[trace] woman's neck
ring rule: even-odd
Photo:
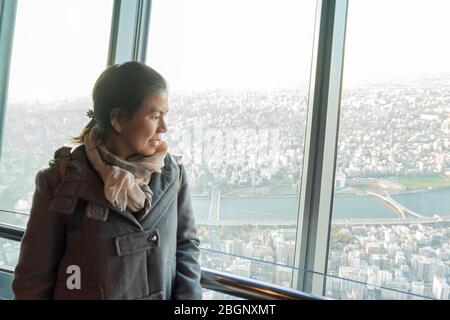
[[[114,133],[109,133],[104,140],[104,144],[108,151],[109,151],[115,155],[123,159],[127,159],[128,158],[134,154],[127,145],[123,138],[118,135]]]

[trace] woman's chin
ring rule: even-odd
[[[147,147],[141,154],[148,157],[154,155],[156,152],[156,148],[149,148]]]
[[[159,151],[162,151],[164,148],[163,142],[158,140],[159,141],[152,141],[147,142],[145,146],[139,151],[139,154],[143,155],[148,157],[153,155]]]
[[[153,155],[157,152],[158,148],[158,146],[155,146],[149,143],[141,150],[140,154],[145,155],[143,156],[149,157]]]

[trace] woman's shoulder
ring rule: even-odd
[[[182,165],[182,155],[178,155],[174,154],[171,156],[173,157],[175,162],[179,165]]]
[[[165,159],[170,162],[176,164],[181,164],[182,162],[182,156],[177,154],[173,154],[169,152],[167,152]]]
[[[55,150],[53,159],[50,160],[49,164],[49,168],[52,168],[53,170],[57,170],[61,176],[64,176],[68,163],[71,159],[71,147],[63,146]]]
[[[165,163],[167,169],[170,165],[173,169],[178,170],[183,166],[182,156],[178,154],[174,154],[167,152],[165,159]]]
[[[67,166],[68,162],[71,157],[71,147],[63,146],[55,150],[53,158],[49,161],[48,166],[41,169],[36,173],[36,179],[41,181],[44,180],[53,188],[60,182],[61,178],[65,173]]]
[[[75,165],[80,162],[82,158],[80,153],[82,152],[82,146],[76,147],[72,152],[72,147],[64,146],[57,148],[54,152],[53,158],[48,162],[48,167],[42,169],[37,173],[45,175],[47,179],[51,185],[57,184],[66,173],[68,170],[68,168],[76,167],[80,167],[80,165]]]

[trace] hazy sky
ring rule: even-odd
[[[282,0],[278,1],[258,0],[229,0],[225,1],[203,0],[188,1],[176,0],[153,1],[152,17],[150,26],[148,64],[156,68],[167,77],[174,91],[185,89],[189,90],[222,88],[229,89],[274,89],[297,86],[308,81],[314,28],[315,0]]]
[[[95,80],[99,74],[106,66],[112,10],[112,0],[19,0],[18,2],[12,61],[10,75],[9,100],[52,100],[70,97],[89,96]]]
[[[168,79],[172,91],[216,89],[269,89],[292,88],[308,83],[314,27],[315,0],[189,0],[154,0],[150,28],[148,62]],[[9,96],[11,100],[50,100],[68,97],[89,96],[95,80],[106,64],[112,6],[112,0],[19,0],[14,43]],[[450,32],[450,0],[350,0],[344,78],[345,84],[433,73],[450,72],[450,43],[447,39]]]
[[[449,39],[450,29],[450,1],[446,0],[350,0],[347,27],[344,76],[345,83],[352,83],[370,80],[384,80],[438,73],[450,73],[450,43]]]

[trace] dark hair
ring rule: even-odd
[[[121,64],[117,64],[107,67],[101,74],[97,80],[92,91],[93,107],[93,117],[83,130],[80,135],[71,139],[75,144],[83,144],[84,138],[95,124],[98,124],[101,129],[102,135],[106,134],[112,130],[110,118],[112,109],[119,108],[121,117],[131,119],[134,114],[147,96],[160,92],[167,92],[167,82],[159,73],[150,67],[142,63],[133,61]]]

